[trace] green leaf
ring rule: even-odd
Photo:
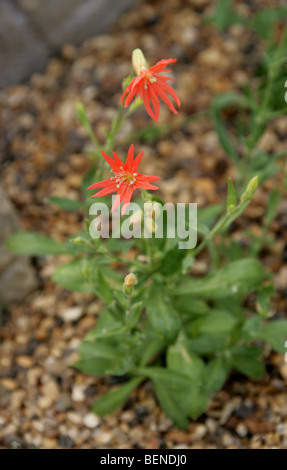
[[[204,335],[222,333],[228,334],[234,327],[238,321],[235,317],[228,312],[222,310],[212,309],[210,313],[199,318],[193,321],[193,327],[195,335]]]
[[[226,346],[228,339],[226,333],[209,333],[209,334],[196,337],[190,340],[190,346],[192,350],[196,353],[200,355],[204,355],[213,354],[218,351],[223,350]],[[188,329],[186,333],[189,333]]]
[[[228,183],[228,188],[227,207],[227,211],[230,212],[236,206],[236,202],[237,198],[236,199],[236,194],[231,178],[229,178]]]
[[[206,388],[209,392],[213,393],[221,389],[225,382],[227,378],[229,372],[229,368],[224,362],[222,358],[217,358],[212,360],[207,364],[205,372],[206,376],[206,379],[204,384]]]
[[[268,227],[272,221],[274,218],[275,220],[277,207],[280,201],[281,197],[280,191],[277,190],[277,189],[273,189],[270,193],[266,209],[266,214],[264,218],[265,225]],[[278,172],[278,167],[277,170]]]
[[[128,329],[131,329],[135,327],[139,320],[141,314],[143,310],[143,303],[144,302],[141,301],[137,302],[132,305],[130,314],[128,320],[127,325]]]
[[[161,338],[166,340],[171,341],[175,338],[180,328],[180,323],[179,318],[172,304],[170,299],[164,291],[162,286],[153,283],[150,287],[147,293],[147,301],[146,310],[148,318],[152,326],[157,332]]]
[[[112,303],[113,297],[113,292],[111,288],[110,283],[108,283],[106,279],[102,273],[103,272],[99,270],[98,272],[97,279],[98,282],[97,291],[100,297],[108,304]]]
[[[210,398],[209,393],[201,387],[194,384],[191,384],[188,390],[182,393],[173,394],[179,405],[184,411],[184,412],[194,420],[198,418],[206,409],[208,405]]]
[[[128,371],[133,359],[127,356],[126,350],[123,342],[117,342],[112,339],[98,339],[95,343],[85,342],[82,343],[79,349],[79,353],[82,359],[74,364],[74,366],[86,374],[97,375],[122,375]]]
[[[262,318],[258,316],[253,316],[247,319],[246,319],[243,325],[242,330],[242,337],[246,340],[254,339],[258,336],[258,332],[262,323]]]
[[[214,22],[219,31],[224,31],[233,24],[241,21],[241,17],[234,11],[231,0],[220,0],[219,2],[215,2],[215,8],[213,17],[210,20]]]
[[[141,375],[145,376],[164,387],[171,391],[182,391],[182,389],[189,388],[191,383],[191,379],[178,372],[171,371],[160,367],[147,367],[145,368],[140,368],[136,371]]]
[[[52,280],[57,284],[69,290],[76,291],[84,293],[93,292],[93,288],[85,279],[84,273],[90,270],[92,266],[92,261],[84,258],[79,258],[70,262],[60,265],[54,272],[52,276]]]
[[[143,344],[142,353],[140,357],[140,361],[139,365],[144,366],[148,365],[150,361],[154,361],[153,360],[165,347],[165,343],[159,339],[158,338],[154,339],[154,337],[149,338],[147,337],[144,342]]]
[[[260,285],[264,278],[264,271],[259,261],[251,258],[247,258],[230,263],[223,268],[199,280],[197,279],[186,279],[181,286],[179,286],[173,291],[173,295],[177,296],[181,295],[198,296],[208,299],[217,299],[230,297],[234,295],[241,295],[250,292],[258,286]]]
[[[175,308],[179,313],[181,318],[183,318],[189,320],[193,317],[191,316],[203,315],[207,314],[210,310],[209,305],[208,307],[207,303],[202,300],[198,299],[193,299],[189,302],[186,301],[186,297],[182,295],[182,297],[175,298],[173,303],[175,307]]]
[[[19,232],[10,236],[5,245],[8,250],[14,253],[25,255],[36,256],[41,256],[53,254],[54,255],[64,254],[68,252],[65,245],[61,243],[51,239],[46,236],[37,233],[31,232]]]
[[[167,368],[176,372],[179,371],[184,375],[191,378],[193,383],[200,383],[203,378],[205,366],[203,360],[196,355],[190,348],[188,342],[183,338],[179,338],[176,343],[168,348],[167,357]]]
[[[76,111],[77,117],[81,124],[85,127],[89,126],[89,120],[88,120],[86,108],[84,106],[81,102],[77,102],[79,103],[76,103]]]
[[[220,113],[217,109],[214,108],[212,113],[216,131],[218,136],[219,141],[222,147],[226,153],[237,166],[239,166],[239,159],[236,151],[230,136],[222,120]]]
[[[259,379],[263,377],[265,370],[264,364],[258,357],[262,352],[261,348],[257,348],[250,346],[236,346],[232,351],[232,365],[238,370],[245,375],[250,378]]]
[[[270,316],[271,306],[271,300],[274,293],[274,287],[272,283],[273,282],[271,282],[267,284],[262,286],[259,291],[256,303],[256,308],[258,312],[261,317],[266,318]]]
[[[227,91],[229,92],[222,93],[215,95],[214,99],[212,103],[212,106],[218,110],[222,110],[226,108],[232,107],[234,106],[249,107],[249,105],[248,101],[245,96],[237,92],[231,91]]]
[[[98,274],[100,269],[103,277],[109,279],[109,284],[112,289],[120,289],[123,275],[107,266],[102,266],[103,258],[77,258],[77,259],[59,266],[52,275],[52,280],[56,283],[65,288],[74,291],[86,293],[91,292],[96,293],[99,297],[103,297],[103,293],[100,291]]]
[[[116,336],[124,336],[126,329],[123,325],[123,323],[116,319],[112,313],[108,309],[104,309],[99,316],[97,320],[96,326],[86,335],[85,340],[88,341],[94,341],[100,338],[104,338]]]
[[[256,33],[260,35],[266,40],[271,37],[274,32],[274,22],[282,19],[282,18],[286,17],[287,13],[287,8],[284,6],[277,8],[264,8],[259,11],[248,20],[249,27],[253,29]]]
[[[188,426],[188,418],[178,405],[177,401],[169,391],[158,383],[155,383],[154,386],[156,395],[161,407],[169,418],[180,428],[186,430]]]
[[[104,416],[108,414],[112,413],[122,406],[128,400],[129,396],[137,387],[144,379],[140,377],[136,377],[131,380],[127,383],[121,386],[116,389],[111,391],[104,395],[95,402],[92,407],[93,412],[100,416]]]
[[[161,262],[161,266],[159,268],[159,272],[160,272],[165,276],[169,276],[174,274],[178,272],[181,268],[184,259],[188,252],[188,251],[183,249],[179,249],[177,245],[166,252],[163,257]]]
[[[258,339],[264,340],[271,345],[274,350],[279,353],[285,353],[287,345],[287,320],[274,320],[262,328],[258,333]]]
[[[51,197],[47,199],[47,202],[51,204],[56,205],[62,209],[66,211],[76,211],[82,208],[83,208],[83,203],[80,201],[66,198],[58,197]]]
[[[169,401],[171,407],[174,401],[182,411],[181,416],[182,414],[190,416],[195,420],[206,408],[209,401],[209,394],[201,387],[194,383],[192,378],[177,372],[178,371],[172,371],[158,367],[153,367],[149,368],[140,368],[137,372],[148,377],[153,380],[153,382],[161,387],[170,394]]]

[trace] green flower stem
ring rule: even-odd
[[[112,123],[112,127],[111,131],[108,135],[104,150],[108,155],[112,150],[114,148],[114,144],[115,138],[121,127],[126,117],[124,111],[125,111],[124,106],[120,106],[119,110]]]
[[[126,295],[127,301],[126,318],[126,327],[128,334],[129,332],[128,323],[131,311],[131,295]]]
[[[229,212],[223,215],[214,227],[201,243],[199,244],[197,248],[190,250],[191,253],[194,257],[200,253],[209,243],[213,239],[215,235],[228,228],[233,221],[243,212],[250,202],[251,199],[245,201],[241,201],[239,205],[235,207]]]
[[[150,261],[149,264],[149,268],[152,268],[153,264],[153,255],[152,244],[149,243],[149,239],[143,237],[144,245],[145,243],[146,253]],[[145,189],[141,189],[141,196],[144,201],[144,203],[146,202],[150,202],[152,201],[152,197]]]

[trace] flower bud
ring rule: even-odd
[[[138,48],[134,50],[132,54],[132,61],[133,67],[135,71],[138,76],[140,75],[143,69],[147,69],[148,67],[148,65],[142,51]]]
[[[130,273],[125,277],[124,281],[124,285],[129,288],[135,286],[138,282],[137,278],[134,273]]]
[[[135,225],[140,224],[142,221],[142,209],[141,211],[140,209],[135,212],[134,212],[130,218],[130,224]]]
[[[254,176],[249,182],[247,186],[247,188],[243,195],[241,197],[241,202],[243,202],[250,201],[253,197],[258,186],[258,176]]]
[[[79,237],[77,237],[73,239],[72,240],[73,243],[77,245],[81,245],[85,244],[86,240],[82,239],[84,238],[77,236]]]
[[[156,233],[156,232],[158,228],[158,224],[151,218],[147,218],[145,222],[145,227],[149,233]]]

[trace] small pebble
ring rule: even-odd
[[[83,419],[83,422],[85,426],[91,429],[93,429],[100,425],[101,422],[99,417],[95,414],[93,413],[89,413],[85,415]]]

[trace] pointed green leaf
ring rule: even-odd
[[[230,297],[234,295],[241,295],[250,292],[258,286],[259,286],[264,278],[264,271],[262,266],[258,260],[247,258],[230,263],[223,268],[199,280],[190,278],[185,280],[180,286],[173,291],[174,296],[184,295],[197,296],[209,299],[217,299]]]
[[[265,371],[265,367],[263,361],[257,358],[262,352],[261,348],[257,348],[250,346],[236,346],[232,351],[232,365],[238,370],[245,375],[250,378],[259,379],[263,377]]]
[[[158,383],[162,386],[167,388],[168,390],[175,391],[183,391],[181,390],[190,387],[191,379],[182,374],[178,372],[171,371],[160,367],[148,367],[144,368],[140,368],[136,371],[141,375],[145,376]]]
[[[143,310],[143,303],[144,302],[141,301],[137,302],[132,305],[130,314],[128,320],[127,325],[128,329],[131,329],[135,327],[138,322],[140,317]]]
[[[130,381],[114,390],[111,391],[104,395],[95,402],[92,407],[93,412],[100,416],[104,416],[108,414],[112,413],[122,406],[128,400],[129,396],[137,387],[144,379],[140,377],[136,377],[131,380]]]
[[[258,333],[258,339],[262,339],[271,345],[274,350],[280,353],[286,352],[287,342],[287,320],[276,320],[272,321],[261,329]]]
[[[175,338],[180,328],[180,323],[178,315],[173,306],[169,297],[164,291],[162,286],[153,283],[150,287],[147,294],[147,315],[150,322],[153,327],[162,338],[170,341]]]
[[[207,364],[205,372],[206,374],[206,380],[204,384],[206,388],[209,392],[213,393],[221,389],[227,379],[230,367],[225,364],[222,358],[217,358],[212,360]]]
[[[63,254],[67,253],[67,249],[64,244],[51,239],[48,237],[37,233],[31,232],[19,232],[10,236],[5,245],[8,250],[14,253],[25,255],[36,256],[43,256],[52,254],[55,255]]]
[[[236,205],[237,200],[236,195],[236,194],[231,178],[229,178],[228,183],[228,188],[227,207],[227,211],[230,212]]]
[[[213,118],[215,126],[219,141],[222,147],[226,153],[228,157],[230,157],[237,166],[239,166],[239,159],[236,151],[230,136],[220,114],[218,110],[214,108],[213,111]]]
[[[82,208],[83,208],[83,203],[80,201],[67,198],[57,197],[51,197],[47,199],[48,204],[49,203],[55,205],[66,211],[76,211]]]
[[[53,282],[60,285],[60,286],[73,291],[83,292],[84,293],[93,292],[93,288],[92,285],[88,284],[85,278],[85,273],[89,272],[91,265],[91,260],[86,259],[82,258],[78,258],[70,262],[60,265],[54,272],[52,276]]]
[[[203,360],[199,357],[191,350],[189,345],[187,341],[183,338],[179,338],[176,343],[168,348],[167,357],[167,365],[169,369],[176,372],[180,371],[181,374],[185,375],[191,379],[193,383],[199,383],[203,379],[205,366]]]
[[[158,383],[154,383],[155,392],[156,396],[162,408],[168,417],[180,428],[186,430],[188,426],[188,418],[178,405],[177,401],[169,391]]]

